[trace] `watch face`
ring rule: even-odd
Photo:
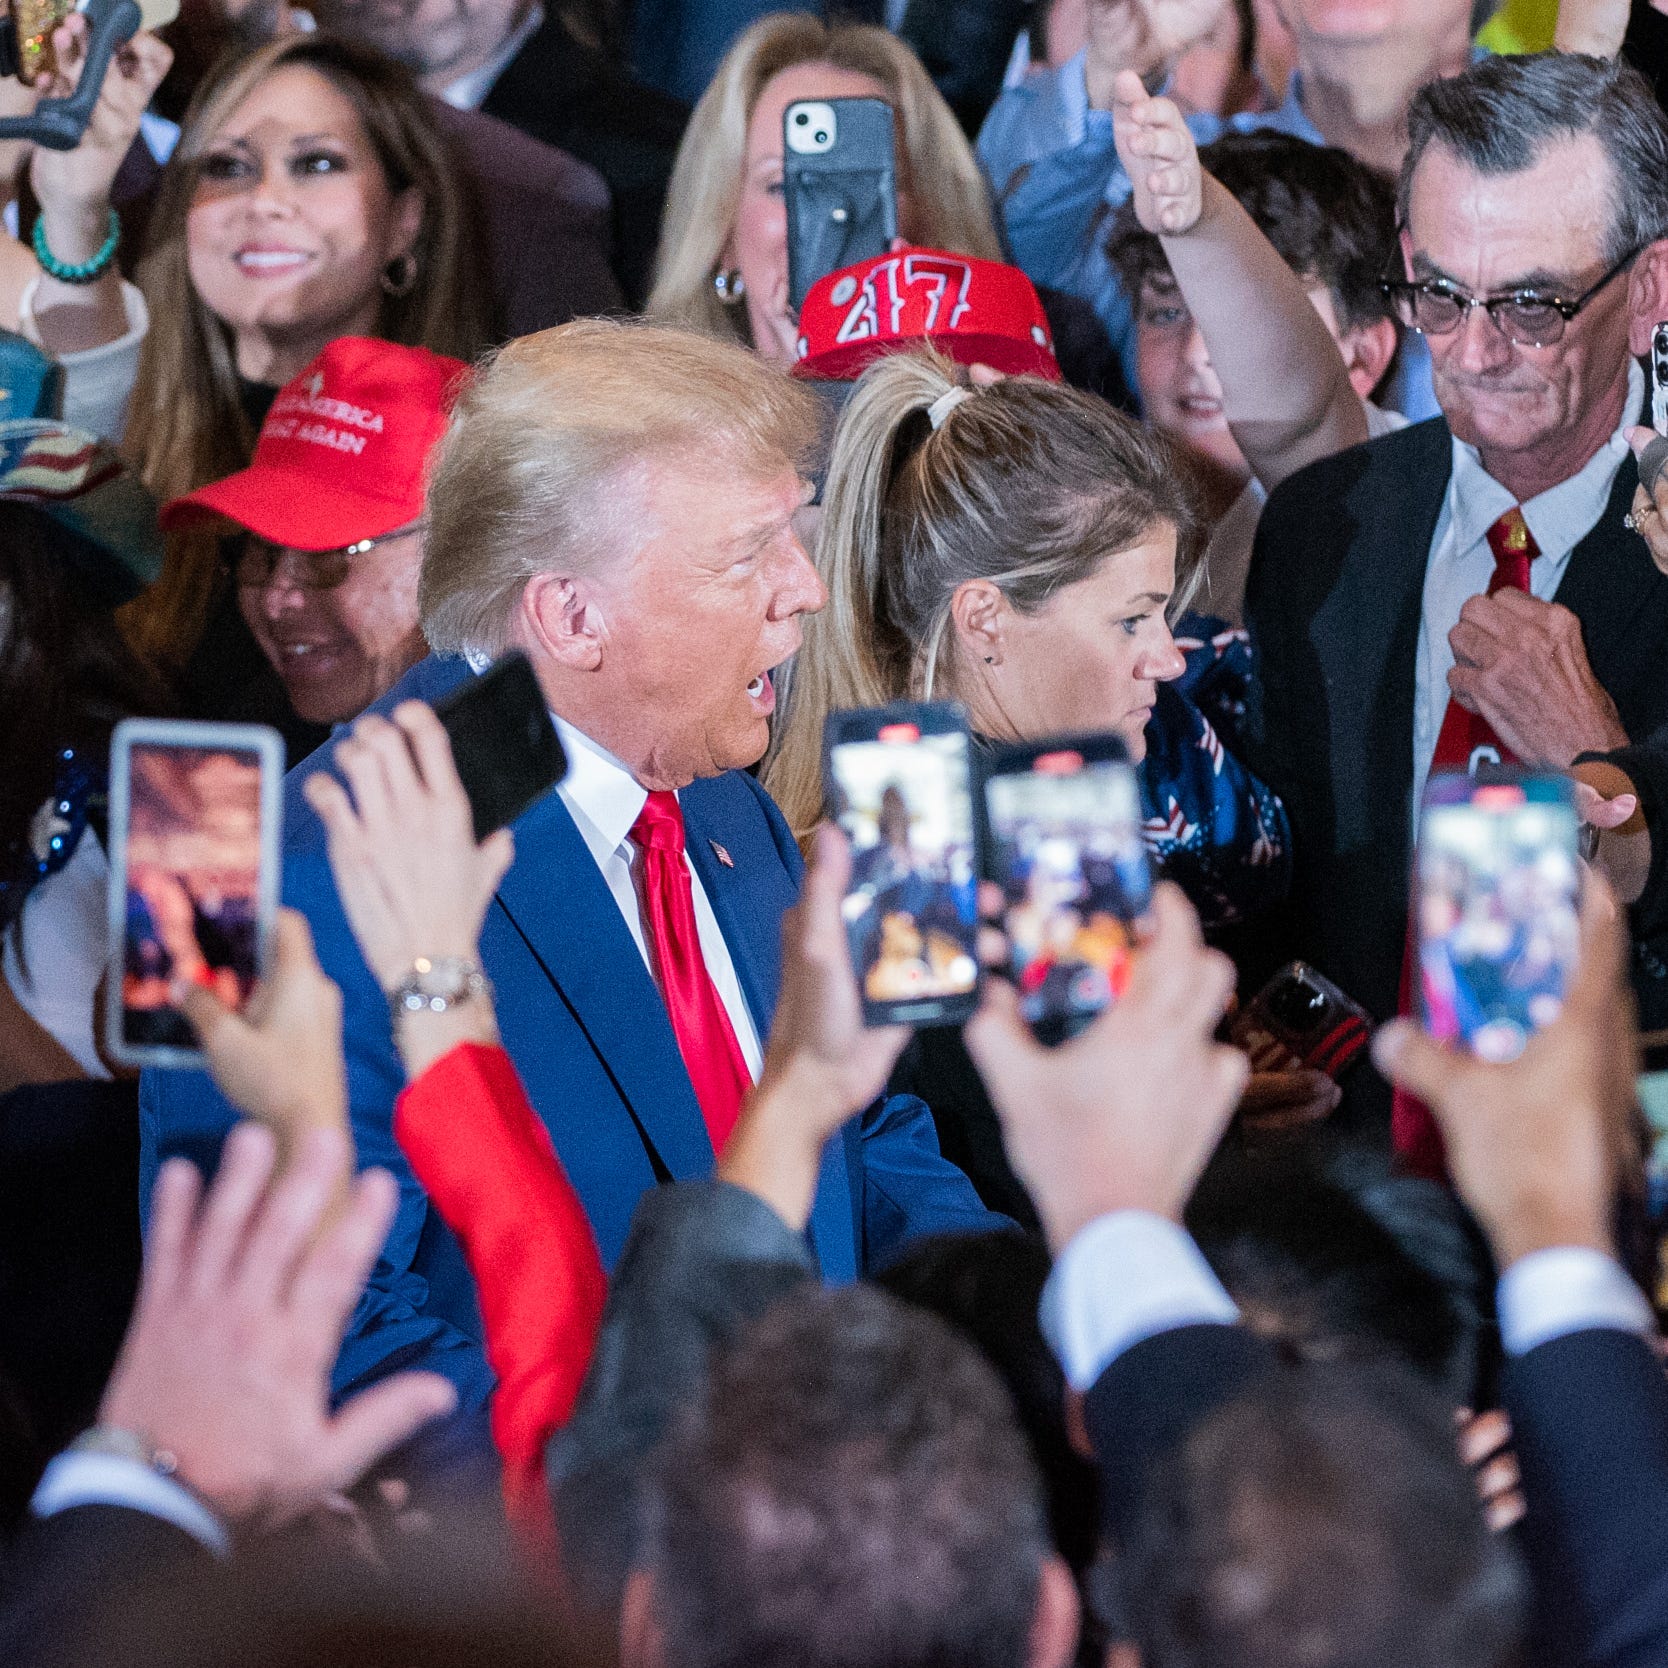
[[[417,958],[412,969],[389,994],[390,1005],[395,1014],[429,1011],[440,1013],[461,1002],[489,993],[492,987],[476,963],[460,958],[425,958]]]

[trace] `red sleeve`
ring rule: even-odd
[[[543,1544],[552,1543],[553,1529],[545,1483],[544,1454],[549,1437],[569,1418],[589,1361],[605,1303],[606,1280],[588,1219],[506,1052],[498,1047],[467,1043],[453,1048],[408,1085],[395,1104],[394,1129],[400,1145],[440,1215],[459,1238],[478,1288],[488,1359],[498,1379],[491,1410],[492,1431],[504,1465],[506,1501],[517,1524]]]

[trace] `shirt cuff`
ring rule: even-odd
[[[217,1557],[228,1558],[231,1548],[227,1530],[208,1508],[184,1486],[132,1458],[117,1454],[65,1451],[51,1460],[30,1502],[31,1513],[41,1519],[81,1506],[114,1506],[138,1511],[172,1523]]]
[[[1240,1313],[1187,1232],[1170,1220],[1140,1211],[1119,1211],[1096,1219],[1075,1235],[1060,1254],[1043,1292],[1040,1316],[1043,1331],[1075,1391],[1087,1391],[1118,1356],[1149,1337],[1191,1324],[1236,1324]]]
[[[1520,1356],[1546,1342],[1579,1331],[1600,1329],[1630,1332],[1649,1338],[1656,1334],[1655,1319],[1647,1299],[1614,1258],[1589,1247],[1554,1247],[1531,1253],[1510,1266],[1498,1282],[1498,1312],[1503,1345],[1508,1356]]]

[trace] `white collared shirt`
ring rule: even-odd
[[[1516,502],[1509,491],[1487,473],[1475,448],[1455,438],[1452,443],[1452,471],[1426,570],[1417,656],[1413,746],[1414,772],[1412,811],[1414,826],[1449,700],[1448,675],[1455,662],[1449,638],[1467,599],[1486,592],[1496,566],[1486,538],[1487,529]],[[1644,397],[1643,372],[1630,361],[1622,420],[1615,432],[1578,473],[1520,506],[1540,553],[1530,566],[1530,593],[1543,601],[1551,601],[1563,579],[1573,549],[1594,528],[1607,507],[1616,472],[1629,452],[1624,431],[1636,422]]]
[[[659,984],[658,972],[644,932],[635,845],[628,836],[646,802],[647,792],[617,759],[562,718],[552,714],[570,769],[557,790],[604,878],[652,978]],[[733,1027],[751,1077],[756,1081],[763,1063],[759,1034],[740,986],[734,962],[701,881],[686,852],[685,863],[691,876],[695,917],[702,956]]]
[[[441,91],[440,97],[455,109],[480,110],[496,82],[526,43],[544,23],[546,14],[542,5],[535,1],[521,21],[487,62],[454,81]]]

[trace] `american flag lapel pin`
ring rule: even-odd
[[[736,866],[731,856],[725,847],[715,840],[709,840],[709,844],[716,858],[724,867],[732,869]]]

